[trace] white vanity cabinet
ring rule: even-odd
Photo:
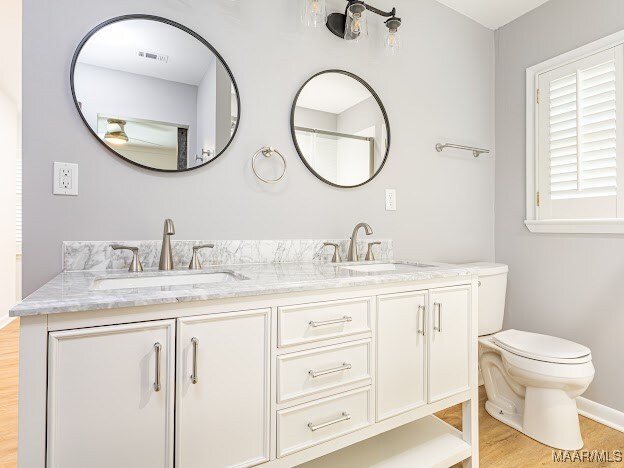
[[[427,290],[379,296],[377,307],[377,421],[382,420],[421,406],[427,403],[425,375],[426,325],[426,310],[428,298]]]
[[[269,401],[270,396],[269,369],[270,309],[263,310],[218,314],[178,319],[177,355],[176,362],[176,466],[186,468],[213,468],[250,466],[269,460],[269,432],[270,424]]]
[[[377,421],[382,420],[459,393],[469,388],[470,339],[471,332],[470,313],[471,299],[469,286],[454,287],[379,296],[377,312]]]
[[[174,320],[123,325],[97,327],[49,333],[47,468],[130,468],[144,466],[155,468],[173,466],[174,367]],[[20,407],[20,411],[28,411],[28,407]]]
[[[471,323],[470,304],[470,288],[465,286],[432,290],[429,292],[428,321],[428,396],[429,402],[434,402],[465,390],[469,389],[469,375]]]
[[[477,277],[461,276],[384,283],[338,288],[112,309],[24,316],[20,324],[20,468],[219,468],[259,466],[277,468],[362,465],[342,457],[351,452],[385,466],[451,466],[464,460],[466,466],[478,466],[477,361]],[[437,419],[433,414],[456,404],[463,404],[462,432]]]

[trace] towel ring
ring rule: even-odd
[[[266,183],[271,184],[277,183],[279,181],[285,176],[287,169],[287,163],[285,158],[276,148],[269,146],[264,146],[257,151],[254,155],[252,159],[252,169],[257,178]],[[284,168],[282,174],[278,178],[274,179],[266,179],[259,175],[256,168],[256,160],[259,155],[262,155],[268,158],[272,156],[273,154],[277,154],[281,159],[283,163]]]

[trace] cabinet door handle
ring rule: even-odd
[[[311,423],[308,424],[309,429],[314,432],[314,431],[333,425],[341,422],[346,421],[351,419],[351,415],[346,412],[343,412],[341,417],[337,418],[337,419],[315,425]]]
[[[419,323],[418,335],[419,334],[425,336],[424,324],[425,312],[426,310],[424,305],[419,305],[418,308],[418,315],[417,319]]]
[[[434,310],[437,309],[438,319],[438,325],[437,327],[434,325],[433,329],[439,331],[437,332],[441,332],[441,314],[442,304],[440,303],[434,303]]]
[[[351,364],[345,362],[342,366],[337,367],[321,371],[315,371],[311,370],[308,372],[311,377],[314,378],[330,374],[344,371],[349,370],[353,367],[352,366]]]
[[[198,372],[197,368],[198,362],[198,347],[199,341],[196,337],[192,337],[191,341],[193,349],[192,366],[192,371],[191,380],[192,384],[197,384],[198,380]]]
[[[308,324],[314,328],[324,326],[337,324],[342,323],[351,322],[353,317],[345,316],[344,317],[336,319],[323,321],[310,321]]]
[[[155,354],[155,377],[154,390],[158,393],[161,389],[161,377],[160,372],[161,362],[160,364],[161,358],[161,348],[163,347],[158,342],[154,344]]]

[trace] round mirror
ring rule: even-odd
[[[315,75],[307,81],[299,91],[294,101],[291,113],[291,131],[296,148],[305,165],[321,180],[331,185],[341,187],[357,187],[369,182],[379,173],[386,161],[390,145],[390,129],[387,115],[381,100],[375,92],[364,80],[349,72],[337,70],[328,70]]]
[[[237,86],[229,68],[222,58],[206,40],[184,26],[163,18],[144,15],[131,15],[112,19],[96,27],[82,40],[73,57],[70,76],[73,98],[84,122],[94,135],[113,153],[138,166],[159,171],[174,172],[196,169],[214,160],[224,152],[234,137],[238,127],[240,112],[240,102]]]

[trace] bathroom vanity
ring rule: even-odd
[[[21,317],[20,362],[19,462],[20,468],[159,467],[294,466],[309,462],[309,466],[449,466],[464,460],[466,465],[478,466],[477,393],[477,276],[471,268],[387,261],[350,263],[271,263],[206,266],[203,270],[146,271],[70,271],[62,273],[14,309],[12,315]],[[436,418],[432,413],[463,403],[463,433]]]

